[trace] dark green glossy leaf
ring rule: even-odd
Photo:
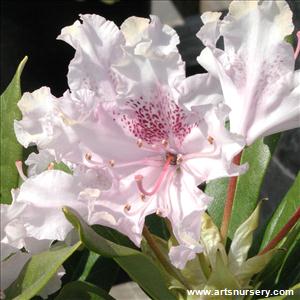
[[[62,280],[63,284],[73,281],[85,281],[94,284],[99,287],[107,291],[109,291],[112,286],[115,282],[120,268],[113,259],[104,257],[85,248],[81,251],[77,251],[64,263],[64,267],[66,271],[66,273]]]
[[[59,294],[55,299],[56,300],[110,300],[114,300],[114,298],[109,295],[106,291],[96,286],[86,282],[79,281],[75,281],[69,283],[63,287]]]
[[[279,274],[278,278],[278,282],[281,288],[285,289],[296,284],[300,282],[300,259],[296,259],[300,257],[300,231],[295,242],[288,252],[287,257],[286,257]]]
[[[271,260],[270,262],[264,270],[264,271],[259,274],[255,277],[254,283],[255,285],[259,284],[259,289],[270,289],[274,288],[278,285],[279,281],[279,277],[284,264],[287,259],[297,240],[300,236],[300,224],[291,230],[286,239],[285,239],[280,247],[280,251],[277,252]]]
[[[111,257],[127,272],[129,276],[143,288],[153,299],[162,300],[166,299],[175,300],[175,296],[169,291],[165,280],[159,269],[152,261],[151,259],[142,253],[134,249],[122,246],[107,240],[99,235],[81,219],[79,215],[75,211],[70,208],[65,207],[63,210],[67,218],[79,232],[80,238],[87,248],[99,254],[107,257]]]
[[[278,133],[263,139],[261,139],[249,147],[244,149],[241,160],[241,164],[248,163],[249,165],[249,170],[238,178],[233,207],[228,236],[232,238],[235,231],[239,225],[245,221],[256,207],[264,177],[271,158],[277,144],[279,137]],[[222,220],[224,207],[227,191],[228,179],[218,179],[208,183],[205,192],[209,195],[215,198],[208,211],[215,223],[219,226]]]
[[[147,215],[145,222],[150,231],[157,236],[164,239],[164,240],[168,240],[170,237],[170,235],[166,225],[164,219],[156,214],[152,214],[148,216]]]
[[[1,194],[0,203],[11,203],[12,200],[10,190],[18,186],[19,177],[15,165],[15,161],[22,160],[22,146],[17,141],[14,131],[13,124],[15,119],[21,119],[21,113],[17,107],[17,103],[21,97],[21,88],[20,77],[27,60],[26,56],[20,63],[12,80],[7,88],[1,96],[1,124],[0,122],[1,130],[1,162],[0,166],[1,174],[0,172],[1,184]]]
[[[276,210],[267,226],[261,246],[261,249],[265,247],[267,243],[271,240],[287,222],[293,214],[300,206],[300,171],[298,176],[290,189]]]
[[[23,300],[31,299],[35,295],[44,288],[47,283],[54,275],[65,260],[69,257],[78,249],[82,242],[78,242],[73,246],[66,246],[62,245],[54,247],[48,251],[37,254],[32,256],[32,257],[24,267],[21,272],[17,280],[5,291],[6,299]]]
[[[100,235],[106,239],[120,245],[131,248],[136,249],[138,249],[136,247],[130,239],[126,236],[116,230],[115,229],[100,225],[93,225],[92,228]]]

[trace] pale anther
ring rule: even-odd
[[[143,143],[141,139],[138,139],[137,142],[138,147],[141,148],[143,145]]]
[[[183,158],[181,154],[177,154],[177,158],[176,163],[179,164],[183,161]]]
[[[90,153],[86,153],[85,155],[85,159],[89,161],[92,159],[92,155]]]
[[[207,139],[210,144],[213,144],[214,140],[214,138],[210,136],[209,135]]]
[[[161,210],[157,209],[155,213],[157,214],[155,215],[162,216],[163,216],[163,214]]]
[[[115,161],[113,160],[109,160],[108,162],[111,167],[114,167],[115,163]]]
[[[168,145],[168,141],[164,139],[163,138],[162,142],[161,142],[164,147],[167,147]]]
[[[128,203],[124,206],[124,209],[126,212],[130,211],[131,207],[132,206]]]
[[[50,164],[49,162],[47,169],[49,170],[53,170],[54,168],[54,164],[52,161]]]

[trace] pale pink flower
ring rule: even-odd
[[[180,245],[172,249],[170,256],[174,265],[181,268],[201,250],[200,239],[201,216],[212,199],[196,187],[203,182],[221,177],[238,175],[245,170],[245,166],[239,167],[232,164],[232,159],[245,146],[242,138],[227,131],[224,126],[229,110],[222,102],[217,81],[208,75],[196,75],[185,79],[184,66],[176,46],[180,42],[174,29],[160,23],[157,17],[151,15],[151,20],[133,17],[126,20],[119,30],[113,23],[95,15],[83,15],[81,23],[77,21],[71,26],[63,29],[59,38],[69,42],[76,50],[75,56],[70,64],[68,78],[71,90],[58,99],[53,97],[48,88],[42,88],[31,94],[26,93],[21,100],[22,120],[15,123],[18,140],[26,146],[33,143],[55,155],[56,159],[62,160],[76,170],[85,169],[77,179],[80,184],[78,188],[74,188],[71,177],[64,176],[67,184],[60,185],[59,181],[48,183],[49,189],[41,189],[44,194],[40,197],[36,187],[43,184],[42,176],[47,177],[51,173],[42,173],[25,182],[28,192],[21,188],[20,201],[30,202],[36,207],[44,207],[54,212],[61,205],[75,206],[90,224],[101,224],[113,227],[128,236],[136,245],[140,245],[145,217],[153,212],[171,220],[174,234]],[[111,185],[101,186],[99,194],[94,193],[97,188],[97,174],[111,177]],[[88,216],[83,201],[78,201],[78,193],[88,199]],[[65,197],[65,185],[69,191],[69,198]],[[65,233],[69,230],[64,224],[61,230]],[[83,186],[89,186],[85,193],[81,192]],[[91,174],[88,180],[82,174]],[[29,193],[34,193],[37,197],[31,198]],[[48,100],[43,105],[42,96]],[[30,110],[35,107],[34,113]]]
[[[9,287],[18,277],[23,268],[30,258],[35,254],[48,250],[52,242],[51,240],[47,240],[45,239],[41,240],[31,237],[30,236],[27,229],[26,223],[23,219],[30,209],[26,203],[19,203],[16,199],[20,191],[16,190],[12,190],[13,201],[12,205],[0,204],[1,214],[1,261],[0,265],[1,269],[1,276],[0,289],[2,291]],[[55,275],[50,280],[44,288],[38,294],[44,298],[60,289],[61,285],[61,278],[65,273],[64,268],[61,266]],[[36,223],[39,216],[37,214],[34,218]]]
[[[294,55],[292,46],[283,39],[293,32],[292,13],[286,1],[254,1],[232,1],[227,16],[220,20],[221,13],[206,12],[201,17],[204,24],[197,35],[206,47],[198,58],[199,63],[220,80],[226,104],[230,107],[231,111],[229,115],[231,132],[243,135],[248,145],[252,144],[257,139],[278,132],[294,128],[300,126],[300,101],[300,75],[299,70],[294,71],[296,59],[299,53],[299,43]],[[219,49],[215,43],[223,36],[224,50]]]

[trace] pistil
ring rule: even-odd
[[[135,178],[137,185],[137,186],[139,190],[143,195],[150,196],[154,195],[159,189],[167,173],[168,169],[174,158],[175,157],[171,155],[169,156],[168,156],[166,161],[164,165],[161,173],[154,185],[154,186],[153,190],[149,192],[145,190],[143,186],[143,182],[142,182],[144,178],[142,175],[136,175]]]

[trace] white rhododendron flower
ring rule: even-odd
[[[62,240],[71,229],[59,208],[69,206],[77,210],[89,224],[100,224],[112,227],[127,235],[136,245],[140,246],[145,217],[153,212],[169,219],[179,245],[171,249],[170,257],[175,266],[183,268],[187,260],[194,258],[196,253],[202,251],[200,241],[201,215],[207,208],[211,199],[196,186],[206,181],[225,176],[236,176],[245,171],[246,167],[232,164],[232,158],[241,151],[245,144],[242,137],[228,132],[224,126],[229,110],[222,102],[222,97],[217,80],[206,74],[186,78],[183,63],[176,46],[180,42],[176,32],[167,25],[162,25],[157,17],[151,15],[151,20],[134,17],[127,19],[122,25],[120,31],[114,24],[97,15],[82,15],[82,23],[77,21],[71,26],[64,28],[59,38],[71,44],[76,50],[74,59],[70,62],[68,78],[70,89],[60,99],[52,96],[49,89],[44,87],[32,93],[25,93],[19,104],[24,119],[15,122],[15,130],[18,140],[25,146],[36,144],[41,153],[50,153],[58,161],[62,161],[73,168],[74,174],[69,175],[59,171],[51,170],[40,173],[35,154],[28,162],[35,167],[36,175],[26,180],[21,187],[17,202],[29,204],[32,209],[32,220],[27,219],[30,235],[38,239],[49,238]],[[47,156],[40,154],[42,159],[47,160]]]
[[[20,203],[16,201],[19,193],[18,189],[12,192],[13,198],[13,203],[10,205],[0,204],[1,212],[1,283],[0,288],[2,292],[11,285],[18,277],[23,268],[32,255],[38,253],[48,250],[52,242],[51,240],[43,239],[38,239],[31,237],[27,229],[26,218],[29,214],[30,207],[25,203]],[[39,294],[44,298],[60,289],[61,284],[60,278],[65,274],[64,268],[60,267],[58,271]],[[35,222],[37,222],[38,215],[34,215]]]
[[[220,80],[226,104],[230,107],[230,128],[232,132],[240,134],[244,136],[248,145],[252,144],[257,138],[297,127],[300,125],[299,115],[300,111],[300,70],[294,71],[296,59],[299,53],[300,47],[299,43],[294,55],[292,46],[283,39],[292,33],[294,28],[292,21],[292,13],[286,1],[254,1],[232,1],[227,16],[220,20],[221,13],[206,12],[201,17],[204,24],[197,35],[206,47],[198,58],[199,63],[208,71]],[[220,37],[223,37],[224,45],[224,50],[219,49],[216,44]]]

